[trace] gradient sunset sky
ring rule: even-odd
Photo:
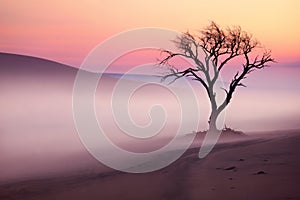
[[[161,1],[156,0],[148,1],[131,0],[123,1],[94,0],[78,1],[42,1],[34,0],[16,1],[0,0],[0,52],[8,52],[35,56],[45,58],[74,66],[79,66],[87,54],[100,42],[113,35],[125,30],[141,27],[159,27],[172,29],[182,32],[187,30],[194,31],[198,30],[213,20],[222,26],[239,25],[245,30],[251,33],[268,48],[272,50],[274,57],[281,62],[295,63],[299,61],[300,51],[300,0],[249,0],[245,1],[235,0],[201,1],[175,1],[171,0]]]

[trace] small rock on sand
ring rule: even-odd
[[[267,173],[263,171],[259,171],[253,174],[256,175],[267,174]]]
[[[224,168],[224,170],[235,170],[237,168],[235,166],[231,166],[231,167]]]

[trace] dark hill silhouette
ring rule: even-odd
[[[42,74],[45,73],[51,75],[55,74],[59,71],[60,75],[62,73],[70,73],[74,74],[79,70],[75,68],[70,66],[53,61],[36,57],[30,56],[22,55],[7,53],[0,53],[0,67],[1,73],[13,73],[16,75],[22,73],[22,74],[27,73],[38,73]]]
[[[0,52],[0,71],[3,77],[4,76],[12,75],[16,76],[22,76],[22,77],[31,75],[35,75],[35,78],[46,76],[57,77],[63,77],[64,80],[67,77],[72,78],[73,81],[79,69],[74,67],[50,60],[45,59],[37,57],[7,53]],[[151,75],[141,74],[127,74],[127,76],[122,78],[138,81],[143,81],[157,79],[155,80],[162,79],[158,76],[156,77]],[[104,73],[103,75],[110,78],[117,79],[123,76],[123,74],[117,73]]]

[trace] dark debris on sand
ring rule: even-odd
[[[229,167],[223,169],[225,170],[235,170],[236,168],[236,166],[233,166]]]
[[[268,174],[264,171],[259,171],[255,173],[253,174],[256,175]]]

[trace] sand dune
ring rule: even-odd
[[[298,187],[300,180],[300,163],[299,159],[300,153],[300,131],[286,131],[273,134],[268,134],[264,136],[257,136],[233,142],[229,142],[218,144],[214,150],[205,158],[201,160],[197,157],[198,153],[198,148],[189,149],[179,160],[167,167],[158,171],[144,174],[130,174],[114,171],[103,173],[92,173],[84,172],[73,176],[61,178],[57,177],[53,178],[34,180],[2,185],[0,195],[1,199],[108,199],[211,199],[300,199],[300,194]]]

